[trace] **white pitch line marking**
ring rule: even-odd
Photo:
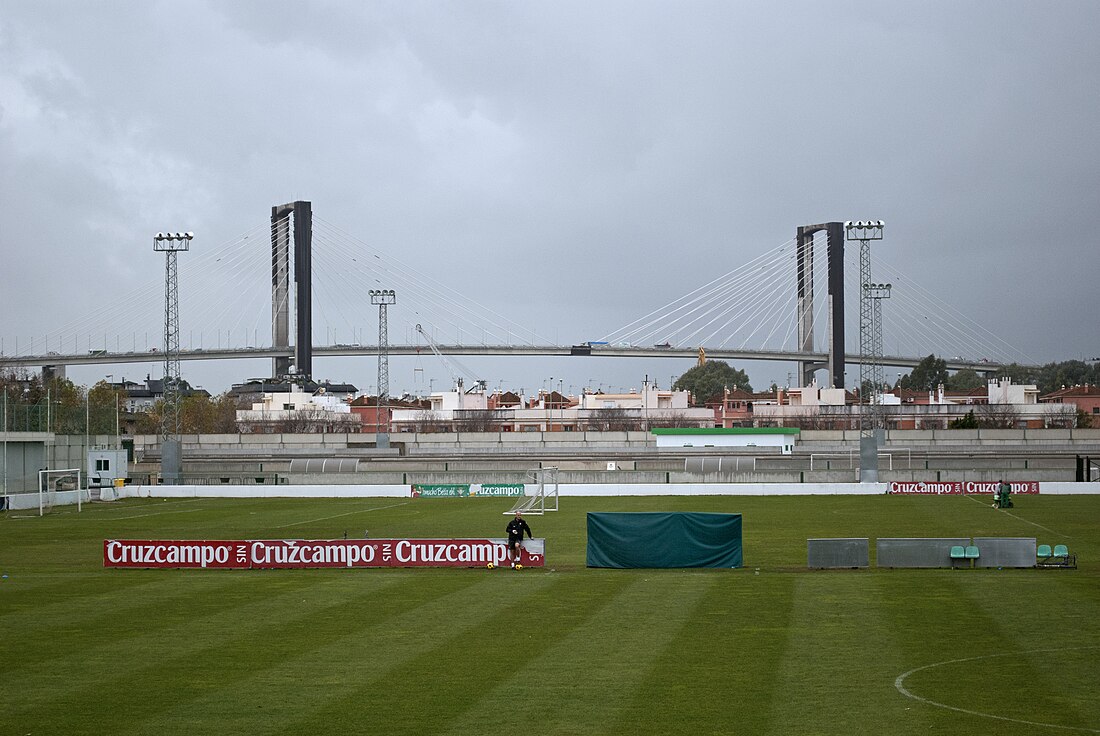
[[[1018,516],[1002,509],[998,509],[1007,515],[1017,520],[1034,526],[1048,532],[1053,535],[1063,536],[1067,539],[1073,539],[1067,535],[1061,534],[1044,526]],[[978,499],[971,495],[966,497],[984,505],[984,501]]]
[[[1017,652],[1002,653],[950,660],[934,663],[913,669],[898,676],[895,680],[895,687],[902,695],[926,704],[941,708],[976,716],[1042,727],[1100,734],[1100,729],[1086,727],[1070,726],[1024,720],[966,709],[949,705],[916,695],[904,687],[904,681],[908,676],[924,670],[947,665],[1001,657],[1008,657],[1028,654],[1100,648],[1100,644],[1087,646],[1032,650]]]
[[[95,521],[102,522],[107,521],[112,522],[120,520],[125,520],[150,517],[152,516],[161,515],[198,512],[206,509],[200,509],[190,509],[180,510],[162,511],[145,514],[133,515],[134,516],[115,517],[104,519],[89,519],[89,521]]]
[[[326,517],[280,525],[273,528],[283,528],[312,523],[338,518],[345,516],[372,511],[393,508],[408,504],[408,502],[404,502],[380,507],[366,508]]]

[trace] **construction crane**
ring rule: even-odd
[[[486,390],[487,380],[476,378],[474,373],[468,368],[457,361],[449,358],[441,352],[436,344],[420,324],[416,324],[415,329],[425,339],[433,353],[438,357],[450,373],[459,393],[473,393]],[[465,381],[462,374],[472,379],[473,384],[468,390],[463,391]]]

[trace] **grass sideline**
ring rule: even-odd
[[[369,537],[448,537],[501,536],[510,499],[131,500],[34,517],[12,511],[0,518],[0,727],[0,734],[475,734],[514,730],[551,734],[1047,734],[1100,733],[1100,627],[1100,496],[1021,496],[1008,512],[993,510],[984,496],[891,496],[565,498],[560,512],[528,518],[536,535],[547,539],[547,568],[521,571],[468,569],[252,571],[103,569],[104,538],[246,539]],[[584,513],[596,511],[684,510],[743,513],[745,568],[738,570],[586,570]],[[1067,543],[1079,556],[1079,570],[906,570],[812,571],[805,569],[807,537],[1035,536],[1040,543]]]

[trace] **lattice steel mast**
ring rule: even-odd
[[[378,366],[378,384],[376,407],[376,447],[382,448],[389,447],[389,428],[388,413],[389,399],[388,395],[389,375],[388,320],[388,306],[396,303],[395,290],[368,290],[371,302],[379,307]]]
[[[162,477],[169,482],[175,482],[179,479],[181,467],[179,448],[180,420],[180,392],[181,374],[179,350],[180,335],[178,297],[177,252],[187,252],[193,236],[192,232],[168,233],[157,232],[153,246],[154,252],[164,252],[166,256],[165,285],[164,356],[163,403],[160,432]]]
[[[881,389],[883,382],[881,316],[880,300],[889,296],[890,286],[871,283],[870,241],[883,239],[884,221],[850,221],[845,223],[846,240],[860,242],[860,402],[858,418],[860,431],[860,482],[878,482],[878,447],[884,431],[884,419],[881,409]]]

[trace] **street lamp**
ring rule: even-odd
[[[563,430],[564,428],[564,418],[563,387],[563,379],[559,379],[559,396],[558,400],[559,404],[560,420],[560,425]]]
[[[547,421],[547,431],[549,432],[553,431],[552,420],[552,386],[554,378],[550,376],[544,387],[545,395],[544,401],[546,405]]]

